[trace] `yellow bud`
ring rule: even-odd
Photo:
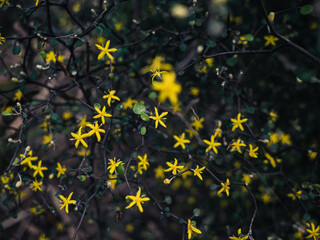
[[[163,184],[170,184],[171,181],[170,180],[166,178],[163,182],[165,183]]]
[[[22,181],[18,181],[17,183],[16,181],[15,187],[18,188],[22,185]]]
[[[273,22],[275,17],[275,13],[274,12],[270,12],[268,16],[268,20],[271,22]]]
[[[49,175],[49,179],[53,179],[54,177],[54,173],[52,173]]]

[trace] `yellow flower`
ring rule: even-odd
[[[276,121],[278,118],[278,114],[275,112],[270,112],[269,115],[271,118],[272,122],[276,122]]]
[[[105,133],[105,130],[104,129],[100,129],[101,125],[99,126],[97,122],[95,122],[94,125],[89,123],[90,124],[85,125],[93,130],[91,130],[91,131],[86,134],[89,136],[93,136],[91,135],[96,134],[97,140],[99,142],[101,141],[101,137],[100,132],[103,133]]]
[[[215,153],[216,155],[218,152],[216,147],[221,145],[221,143],[217,142],[215,142],[215,138],[212,134],[211,136],[211,140],[210,141],[208,140],[203,140],[208,146],[206,150],[206,152],[209,152],[211,148]]]
[[[139,155],[138,157],[139,161],[138,166],[140,169],[141,173],[139,172],[141,174],[142,174],[142,170],[141,172],[142,169],[147,170],[147,167],[150,165],[147,158],[147,154],[143,154],[145,155],[143,157]],[[139,171],[139,169],[137,170]]]
[[[83,115],[85,116],[82,116],[79,123],[78,122],[78,127],[86,127],[86,125],[90,122],[87,122],[87,115]]]
[[[214,137],[218,136],[219,137],[223,136],[222,135],[221,122],[222,121],[218,121],[218,126],[215,130]]]
[[[56,170],[58,171],[57,175],[58,179],[61,175],[65,175],[66,170],[67,170],[63,165],[63,168],[59,162],[57,164]]]
[[[237,118],[238,119],[235,119],[231,118],[231,121],[233,125],[232,130],[233,131],[238,128],[240,128],[241,131],[244,131],[244,129],[242,125],[242,123],[246,122],[248,120],[247,118],[241,119],[241,113],[238,113]]]
[[[314,223],[311,223],[311,229],[306,229],[307,232],[311,234],[306,237],[307,238],[313,238],[315,240],[320,239],[320,227],[319,225],[316,229]]]
[[[232,143],[232,147],[231,152],[236,151],[238,151],[241,155],[242,153],[241,149],[242,145],[244,147],[247,145],[243,143],[241,139],[237,139],[237,141]]]
[[[116,168],[120,165],[124,165],[124,163],[122,161],[116,160],[116,158],[112,159],[109,159],[109,162],[110,166],[108,166],[109,173],[112,174],[114,173]]]
[[[41,215],[40,214],[45,212],[44,208],[40,205],[36,205],[32,207],[31,206],[30,210],[33,214],[37,215]]]
[[[75,147],[78,148],[80,141],[82,145],[86,148],[88,147],[87,143],[82,139],[89,136],[86,134],[82,134],[81,129],[82,131],[82,127],[80,127],[78,131],[78,134],[73,133],[73,132],[71,133],[72,137],[75,137],[70,139],[71,140],[76,140]]]
[[[42,180],[41,182],[36,181],[38,180],[36,178],[31,185],[32,191],[36,191],[34,192],[38,191],[36,190],[43,191],[43,189],[41,189],[41,185],[43,184]]]
[[[58,55],[57,60],[59,62],[63,62],[65,58],[66,57],[62,55]]]
[[[243,176],[241,180],[247,184],[247,185],[250,184],[251,180],[251,179],[250,175],[246,174],[241,175]]]
[[[151,65],[144,67],[141,71],[142,74],[144,74],[153,70],[156,69],[170,71],[174,68],[173,67],[172,65],[167,63],[163,63],[165,59],[164,58],[160,56],[156,56],[152,61]]]
[[[36,156],[31,156],[33,155],[33,151],[31,149],[26,155],[20,154],[20,156],[22,159],[21,163],[19,164],[23,165],[28,164],[28,165],[31,169],[33,166],[32,161],[38,160],[38,157]]]
[[[191,239],[193,232],[200,234],[202,233],[201,231],[194,226],[192,224],[190,219],[188,219],[188,230],[187,228],[188,239]]]
[[[120,98],[114,95],[116,92],[115,90],[107,90],[109,91],[108,95],[106,92],[103,93],[107,94],[103,96],[103,99],[107,99],[107,103],[110,108],[111,105],[111,100],[113,99],[119,101],[120,101]]]
[[[290,135],[288,134],[281,133],[280,135],[281,143],[284,144],[291,146],[290,145],[292,144]]]
[[[80,148],[82,149],[78,151],[77,154],[78,156],[83,157],[85,154],[85,151],[86,153],[86,156],[88,156],[92,153],[91,152],[90,150],[87,150],[87,153],[85,150],[87,149],[85,148]]]
[[[194,171],[194,176],[198,176],[198,177],[202,182],[203,180],[203,179],[201,175],[203,170],[205,169],[205,166],[204,166],[201,168],[199,168],[198,164],[196,168]]]
[[[247,45],[248,43],[248,42],[245,37],[246,36],[240,36],[238,41],[237,44],[242,45],[240,44],[244,45]]]
[[[50,52],[46,54],[46,62],[49,63],[51,61],[55,63],[56,63],[56,56],[54,52],[52,51],[50,51]]]
[[[163,167],[159,165],[158,167],[154,169],[155,174],[155,178],[158,179],[163,179],[165,176],[164,172],[164,168]]]
[[[19,88],[18,90],[15,94],[15,98],[14,96],[13,101],[20,101],[23,95],[21,91],[20,90]]]
[[[162,118],[168,114],[168,112],[165,112],[160,115],[159,116],[158,111],[156,107],[154,107],[155,111],[155,116],[150,116],[151,119],[155,120],[155,128],[159,127],[158,126],[158,122],[159,123],[164,127],[166,127],[166,125],[162,122]],[[164,119],[165,121],[165,118]]]
[[[115,186],[117,182],[117,175],[115,174],[109,174],[108,177],[109,181],[108,179],[107,182],[108,188],[109,186],[111,190],[114,190]]]
[[[106,54],[110,60],[113,60],[114,59],[112,55],[111,56],[110,52],[114,52],[118,50],[115,48],[110,48],[109,50],[110,40],[108,40],[105,45],[105,47],[104,47],[100,45],[96,44],[96,46],[100,51],[101,49],[101,53],[98,56],[98,60],[102,59]]]
[[[238,237],[232,236],[233,237],[229,237],[229,239],[234,240],[244,240],[248,239],[248,235],[241,237],[242,233],[241,232],[241,228],[239,228],[238,231]]]
[[[151,199],[147,197],[144,197],[144,195],[141,196],[141,188],[139,187],[138,191],[135,196],[130,195],[126,196],[126,199],[129,199],[133,201],[125,208],[128,209],[134,206],[135,205],[137,205],[139,209],[140,212],[143,212],[142,204],[140,204],[146,202],[144,201],[148,201]]]
[[[200,118],[199,120],[196,118],[194,118],[194,123],[193,121],[190,125],[194,128],[195,128],[196,131],[198,131],[203,128],[203,124],[202,124],[204,120],[204,118]]]
[[[63,119],[65,120],[69,120],[73,115],[70,111],[67,111],[63,113]]]
[[[5,38],[4,37],[1,37],[1,33],[0,33],[0,45],[2,45],[5,42]],[[1,4],[0,4],[1,5]],[[1,7],[1,6],[0,7]]]
[[[253,145],[249,144],[249,149],[250,147],[249,152],[249,156],[253,158],[258,158],[256,151],[257,152],[259,148],[260,147],[253,148]]]
[[[95,110],[99,113],[93,117],[94,119],[101,118],[102,124],[105,124],[105,117],[112,117],[112,115],[107,113],[106,112],[106,107],[104,106],[101,111],[96,107],[95,106]]]
[[[151,69],[152,75],[151,74],[152,80],[152,84],[154,80],[154,78],[158,76],[160,78],[161,78],[161,74],[167,71],[161,71],[158,69],[153,69],[152,71]]]
[[[181,165],[180,166],[176,165],[178,164],[178,162],[176,158],[174,158],[175,162],[174,160],[174,164],[170,163],[171,162],[166,162],[166,163],[169,167],[170,168],[163,170],[166,172],[172,171],[172,174],[175,175],[178,173],[176,172],[181,172],[179,171],[185,167]]]
[[[190,87],[190,94],[195,97],[197,97],[199,95],[200,91],[201,90],[197,87]]]
[[[294,200],[298,199],[296,198],[301,199],[302,191],[300,190],[298,191],[294,191],[294,193],[291,193],[287,194],[287,197],[289,197],[293,200]]]
[[[178,94],[181,92],[182,88],[180,84],[175,82],[176,76],[174,72],[166,72],[162,74],[162,81],[155,81],[152,86],[152,89],[160,92],[158,96],[158,98],[160,102],[164,102],[168,99],[173,104],[174,104],[179,101],[178,100]]]
[[[270,136],[270,144],[274,143],[278,143],[279,141],[278,134],[276,133],[271,133]]]
[[[274,169],[275,167],[276,169],[276,162],[280,163],[281,161],[281,159],[277,158],[276,159],[269,154],[267,153],[265,153],[265,157],[268,159],[263,162],[267,163],[271,162],[270,163]]]
[[[268,35],[270,36],[264,36],[265,41],[266,39],[265,46],[271,45],[270,44],[274,46],[277,44],[274,42],[280,40],[276,37],[272,35]]]
[[[4,4],[10,5],[9,1],[11,0],[0,0],[0,8],[3,7]]]
[[[32,166],[32,169],[34,169],[34,172],[33,177],[35,177],[39,174],[43,179],[44,175],[42,171],[45,170],[49,169],[47,167],[43,167],[41,166],[42,162],[42,161],[41,159],[38,163],[38,166]]]
[[[186,139],[185,138],[185,133],[183,133],[179,136],[181,137],[179,137],[175,135],[173,136],[174,138],[177,142],[176,144],[175,142],[174,148],[177,148],[179,146],[183,147],[181,148],[183,149],[187,148],[185,147],[185,143],[190,143],[190,140]]]
[[[226,191],[226,195],[229,196],[230,182],[228,178],[226,179],[226,183],[221,182],[221,184],[222,188],[218,191],[218,195],[219,194],[224,191],[225,193]]]
[[[134,104],[137,103],[137,100],[136,100],[129,98],[125,101],[127,102],[123,102],[122,105],[125,110],[128,108],[133,108]]]
[[[38,6],[39,2],[39,0],[36,0],[35,6]]]
[[[47,145],[47,143],[50,147],[52,139],[52,135],[50,134],[47,135],[43,136],[42,146],[43,145]]]
[[[49,240],[49,237],[48,239],[44,233],[43,233],[39,236],[38,240]],[[38,1],[40,0],[36,0]]]
[[[312,160],[316,159],[317,155],[317,152],[310,150],[308,150],[308,155],[310,159],[311,160]]]
[[[71,198],[73,194],[73,192],[71,192],[68,197],[69,198],[65,198],[63,195],[59,195],[59,198],[62,200],[59,200],[61,204],[60,210],[65,207],[66,214],[67,213],[69,213],[68,205],[71,204],[75,204],[76,202],[75,200],[71,200]]]

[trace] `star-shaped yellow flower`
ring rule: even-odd
[[[173,136],[174,138],[177,142],[176,144],[175,142],[174,148],[177,148],[179,146],[183,147],[181,148],[183,149],[187,148],[185,147],[185,143],[190,143],[190,140],[186,139],[185,138],[185,133],[183,133],[179,136],[181,137],[179,137],[175,135]]]
[[[150,165],[147,158],[147,154],[143,154],[145,155],[143,157],[139,155],[138,157],[139,161],[138,166],[139,167],[142,169],[147,170],[148,166]]]
[[[58,171],[57,175],[58,179],[61,175],[65,175],[66,170],[67,170],[63,165],[63,168],[59,162],[57,164],[56,170]]]
[[[46,54],[46,62],[49,63],[51,61],[55,63],[56,63],[56,54],[52,51],[50,51],[50,52]]]
[[[241,228],[239,228],[238,231],[238,237],[233,236],[229,237],[229,239],[234,240],[244,240],[248,239],[248,235],[241,237],[242,232],[241,234]]]
[[[227,196],[229,196],[230,182],[228,178],[226,179],[226,183],[221,182],[221,184],[222,188],[218,191],[218,195],[219,194],[224,191],[225,191]]]
[[[171,162],[166,162],[166,163],[169,167],[170,168],[163,170],[166,172],[172,171],[172,174],[175,175],[178,173],[176,172],[181,172],[179,171],[185,167],[181,165],[180,166],[176,165],[178,164],[178,162],[176,158],[174,158],[175,162],[174,160],[174,164],[170,163]]]
[[[120,165],[124,165],[124,163],[122,161],[116,160],[116,158],[112,159],[109,159],[109,164],[110,164],[107,169],[108,169],[110,174],[113,174],[114,173],[116,168]]]
[[[162,81],[155,81],[152,86],[152,89],[160,92],[158,96],[158,98],[160,102],[164,102],[168,99],[173,104],[174,104],[179,101],[178,100],[178,94],[181,92],[182,88],[180,84],[175,81],[176,77],[175,73],[173,72],[164,72],[166,73],[162,73]]]
[[[59,198],[62,200],[59,200],[61,204],[60,210],[65,207],[66,214],[67,213],[69,213],[68,205],[71,204],[75,204],[76,202],[76,200],[71,200],[71,198],[73,194],[73,193],[72,191],[66,199],[63,195],[59,195]]]
[[[250,147],[249,152],[249,156],[253,158],[258,158],[258,156],[256,152],[258,151],[259,147],[253,148],[253,145],[249,144],[249,149]]]
[[[101,141],[101,137],[100,133],[105,133],[105,130],[104,129],[100,129],[101,125],[99,126],[97,122],[95,122],[94,125],[90,123],[86,125],[88,127],[92,129],[91,131],[86,134],[89,136],[93,136],[91,135],[96,134],[97,140],[99,142]]]
[[[201,168],[200,169],[198,164],[196,168],[194,171],[194,176],[198,176],[198,177],[202,182],[203,180],[203,179],[201,175],[203,170],[205,169],[205,166],[204,166]]]
[[[71,132],[72,137],[75,137],[70,139],[71,140],[76,140],[75,147],[78,148],[80,141],[82,145],[86,148],[88,147],[87,143],[82,139],[89,136],[86,134],[82,134],[81,129],[82,131],[82,127],[80,127],[78,131],[78,134],[72,133]]]
[[[20,154],[20,156],[22,159],[21,163],[19,164],[23,165],[28,164],[28,165],[31,169],[33,166],[32,161],[38,160],[38,157],[36,156],[31,156],[33,155],[33,151],[31,149],[26,155]]]
[[[49,169],[47,167],[43,167],[41,166],[42,162],[42,161],[41,159],[38,163],[38,166],[32,166],[32,169],[34,169],[34,172],[33,177],[35,177],[39,174],[43,179],[44,175],[42,171],[45,170]]]
[[[42,180],[41,182],[36,181],[38,180],[36,178],[31,185],[32,191],[36,191],[34,192],[38,191],[36,190],[43,191],[43,189],[41,189],[41,185],[43,184]]]
[[[243,143],[241,139],[236,139],[238,140],[232,143],[232,147],[231,152],[236,151],[237,151],[241,154],[242,154],[241,147],[245,147],[247,145]]]
[[[192,220],[188,219],[188,230],[187,228],[188,239],[191,239],[193,232],[200,234],[202,233],[200,230],[193,226],[192,225],[191,221]]]
[[[314,223],[311,223],[311,229],[306,229],[307,232],[311,234],[306,237],[307,238],[313,238],[313,240],[315,240],[320,239],[320,227],[319,225],[316,229]]]
[[[232,131],[233,131],[238,128],[240,128],[241,131],[244,131],[244,129],[242,125],[242,123],[246,122],[248,120],[247,118],[241,119],[241,113],[238,113],[237,118],[238,119],[235,119],[231,118],[231,122],[233,123]]]
[[[93,117],[94,119],[101,118],[102,125],[103,124],[105,124],[105,117],[112,117],[112,115],[107,113],[106,112],[106,107],[104,106],[101,111],[99,108],[95,107],[95,110],[99,113]]]
[[[266,39],[265,46],[271,45],[270,44],[274,46],[277,44],[274,42],[280,40],[276,37],[272,35],[268,35],[270,36],[264,36],[265,41]]]
[[[164,112],[160,115],[159,116],[158,111],[156,107],[154,108],[155,110],[155,116],[150,116],[149,118],[153,119],[154,121],[155,119],[155,128],[159,127],[158,126],[158,124],[159,122],[162,126],[166,128],[166,125],[162,122],[162,118],[168,114],[168,112]],[[165,121],[165,118],[164,119]]]
[[[137,103],[137,100],[129,98],[125,101],[127,102],[123,102],[122,105],[125,110],[128,108],[133,108],[134,104]]]
[[[96,44],[96,46],[100,51],[101,49],[101,53],[98,56],[98,60],[102,59],[106,54],[110,60],[113,60],[114,59],[112,55],[111,56],[110,52],[114,52],[118,50],[115,48],[110,48],[109,50],[110,40],[108,40],[105,45],[105,47],[104,47],[100,45]]]
[[[221,145],[221,143],[217,142],[215,142],[215,136],[213,135],[211,135],[211,139],[210,141],[208,140],[203,140],[208,146],[206,150],[206,152],[209,152],[211,148],[215,153],[216,155],[218,152],[216,147]]]
[[[143,209],[141,203],[145,203],[143,202],[148,201],[151,199],[147,197],[144,197],[144,195],[141,196],[141,188],[139,187],[138,191],[135,196],[130,195],[126,196],[126,199],[129,199],[133,201],[125,208],[127,209],[133,207],[135,205],[137,205],[139,209],[140,212],[143,212]]]
[[[200,118],[199,120],[196,118],[194,118],[194,123],[193,121],[190,125],[195,128],[196,131],[198,131],[203,128],[203,124],[202,124],[204,120],[204,118]]]
[[[107,103],[110,108],[111,104],[111,100],[113,99],[119,101],[120,101],[120,98],[114,95],[116,92],[115,90],[111,90],[111,92],[109,89],[109,93],[104,92],[106,95],[103,96],[103,99],[107,99]]]

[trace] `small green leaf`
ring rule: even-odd
[[[121,175],[123,175],[125,171],[124,165],[122,165],[120,164],[117,168],[118,173]]]
[[[320,184],[313,184],[312,187],[313,188],[315,189],[320,188]]]
[[[101,109],[101,105],[99,103],[95,103],[94,106],[94,108],[96,108],[100,110]]]
[[[254,114],[255,112],[255,111],[254,107],[246,107],[247,112],[250,114]]]
[[[180,50],[183,52],[186,50],[187,46],[185,43],[181,43],[180,46]]]
[[[155,100],[157,97],[157,93],[152,91],[153,92],[149,92],[151,93],[147,96],[152,100]]]
[[[143,126],[140,130],[140,134],[143,135],[145,135],[147,131],[145,126]]]
[[[13,54],[16,55],[20,54],[21,48],[20,46],[15,46],[13,49]]]
[[[307,213],[306,213],[303,215],[303,219],[308,222],[311,220],[311,216]]]
[[[58,42],[56,39],[51,39],[50,41],[50,45],[54,47],[57,46]]]
[[[59,115],[57,113],[53,113],[50,118],[50,119],[54,121],[58,121],[59,119]]]
[[[197,208],[193,210],[194,217],[195,215],[196,217],[200,216],[201,212],[200,209]]]
[[[81,180],[79,181],[83,181],[82,182],[86,180],[86,176],[84,175],[80,175],[79,179]]]
[[[81,40],[77,40],[75,44],[76,47],[79,47],[83,45],[85,43]]]
[[[246,34],[245,37],[246,40],[249,41],[253,41],[254,40],[254,36],[251,34]]]
[[[303,182],[302,184],[302,188],[309,188],[310,184],[309,182]]]
[[[2,115],[5,116],[10,116],[12,114],[10,112],[6,111],[2,112]]]
[[[140,114],[141,119],[144,121],[149,121],[149,116],[145,113],[144,112]]]
[[[136,103],[133,108],[133,111],[134,113],[139,115],[145,111],[145,105],[141,103]]]
[[[45,51],[41,51],[39,54],[42,58],[46,58],[46,52]]]
[[[207,40],[206,42],[206,46],[209,48],[215,48],[216,46],[216,42],[212,40]]]
[[[165,198],[165,202],[170,205],[172,202],[172,198],[170,196],[166,196]]]
[[[313,6],[311,5],[304,5],[304,6],[300,8],[300,12],[302,15],[306,15],[310,14],[313,10]]]

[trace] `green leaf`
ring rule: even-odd
[[[39,54],[42,58],[46,58],[46,52],[45,51],[41,51]]]
[[[172,198],[170,196],[166,196],[165,198],[165,202],[170,205],[172,202]]]
[[[200,216],[201,212],[200,209],[197,208],[193,210],[194,217],[195,215],[196,217]]]
[[[50,41],[50,45],[54,47],[57,46],[58,42],[56,39],[51,39]]]
[[[118,173],[121,175],[123,175],[125,171],[124,165],[119,165],[117,168]]]
[[[246,34],[245,37],[246,40],[249,41],[253,41],[254,40],[254,36],[251,34]]]
[[[187,47],[185,43],[181,43],[180,45],[180,49],[183,53],[185,51]]]
[[[315,189],[320,188],[320,184],[313,184],[312,187],[313,188]]]
[[[303,182],[301,186],[303,187],[301,188],[309,188],[310,184],[309,182]]]
[[[82,182],[86,180],[86,176],[84,175],[80,175],[79,178],[81,182],[82,180]]]
[[[76,47],[79,47],[83,45],[85,43],[81,40],[77,40],[75,44]]]
[[[206,46],[209,48],[215,48],[216,46],[216,42],[212,40],[207,40],[206,42]]]
[[[145,105],[141,103],[136,103],[133,108],[133,111],[134,113],[139,115],[145,111]]]
[[[59,115],[57,113],[53,113],[50,117],[50,119],[54,121],[58,121],[59,119]]]
[[[94,108],[96,108],[100,110],[101,109],[101,105],[99,103],[95,103],[94,106]]]
[[[16,55],[20,54],[21,48],[20,46],[15,46],[13,49],[13,54]]]
[[[254,114],[255,112],[255,111],[254,107],[246,107],[247,112],[250,114]]]
[[[312,69],[305,69],[301,71],[300,72],[297,77],[297,81],[299,82],[300,81],[309,82],[313,80],[316,76],[316,70]]]
[[[313,10],[313,6],[311,5],[304,5],[304,6],[300,8],[300,14],[305,15],[306,15],[310,14]]]
[[[144,112],[140,114],[141,119],[144,121],[149,121],[149,116],[145,113]]]
[[[157,97],[157,93],[155,92],[149,92],[151,93],[147,96],[152,100],[155,100]]]
[[[306,213],[303,215],[303,219],[308,222],[311,220],[311,216],[307,213]]]
[[[140,134],[143,135],[145,135],[147,131],[145,126],[143,126],[140,130]]]
[[[5,116],[10,116],[12,114],[10,112],[6,111],[2,112],[2,115]]]

